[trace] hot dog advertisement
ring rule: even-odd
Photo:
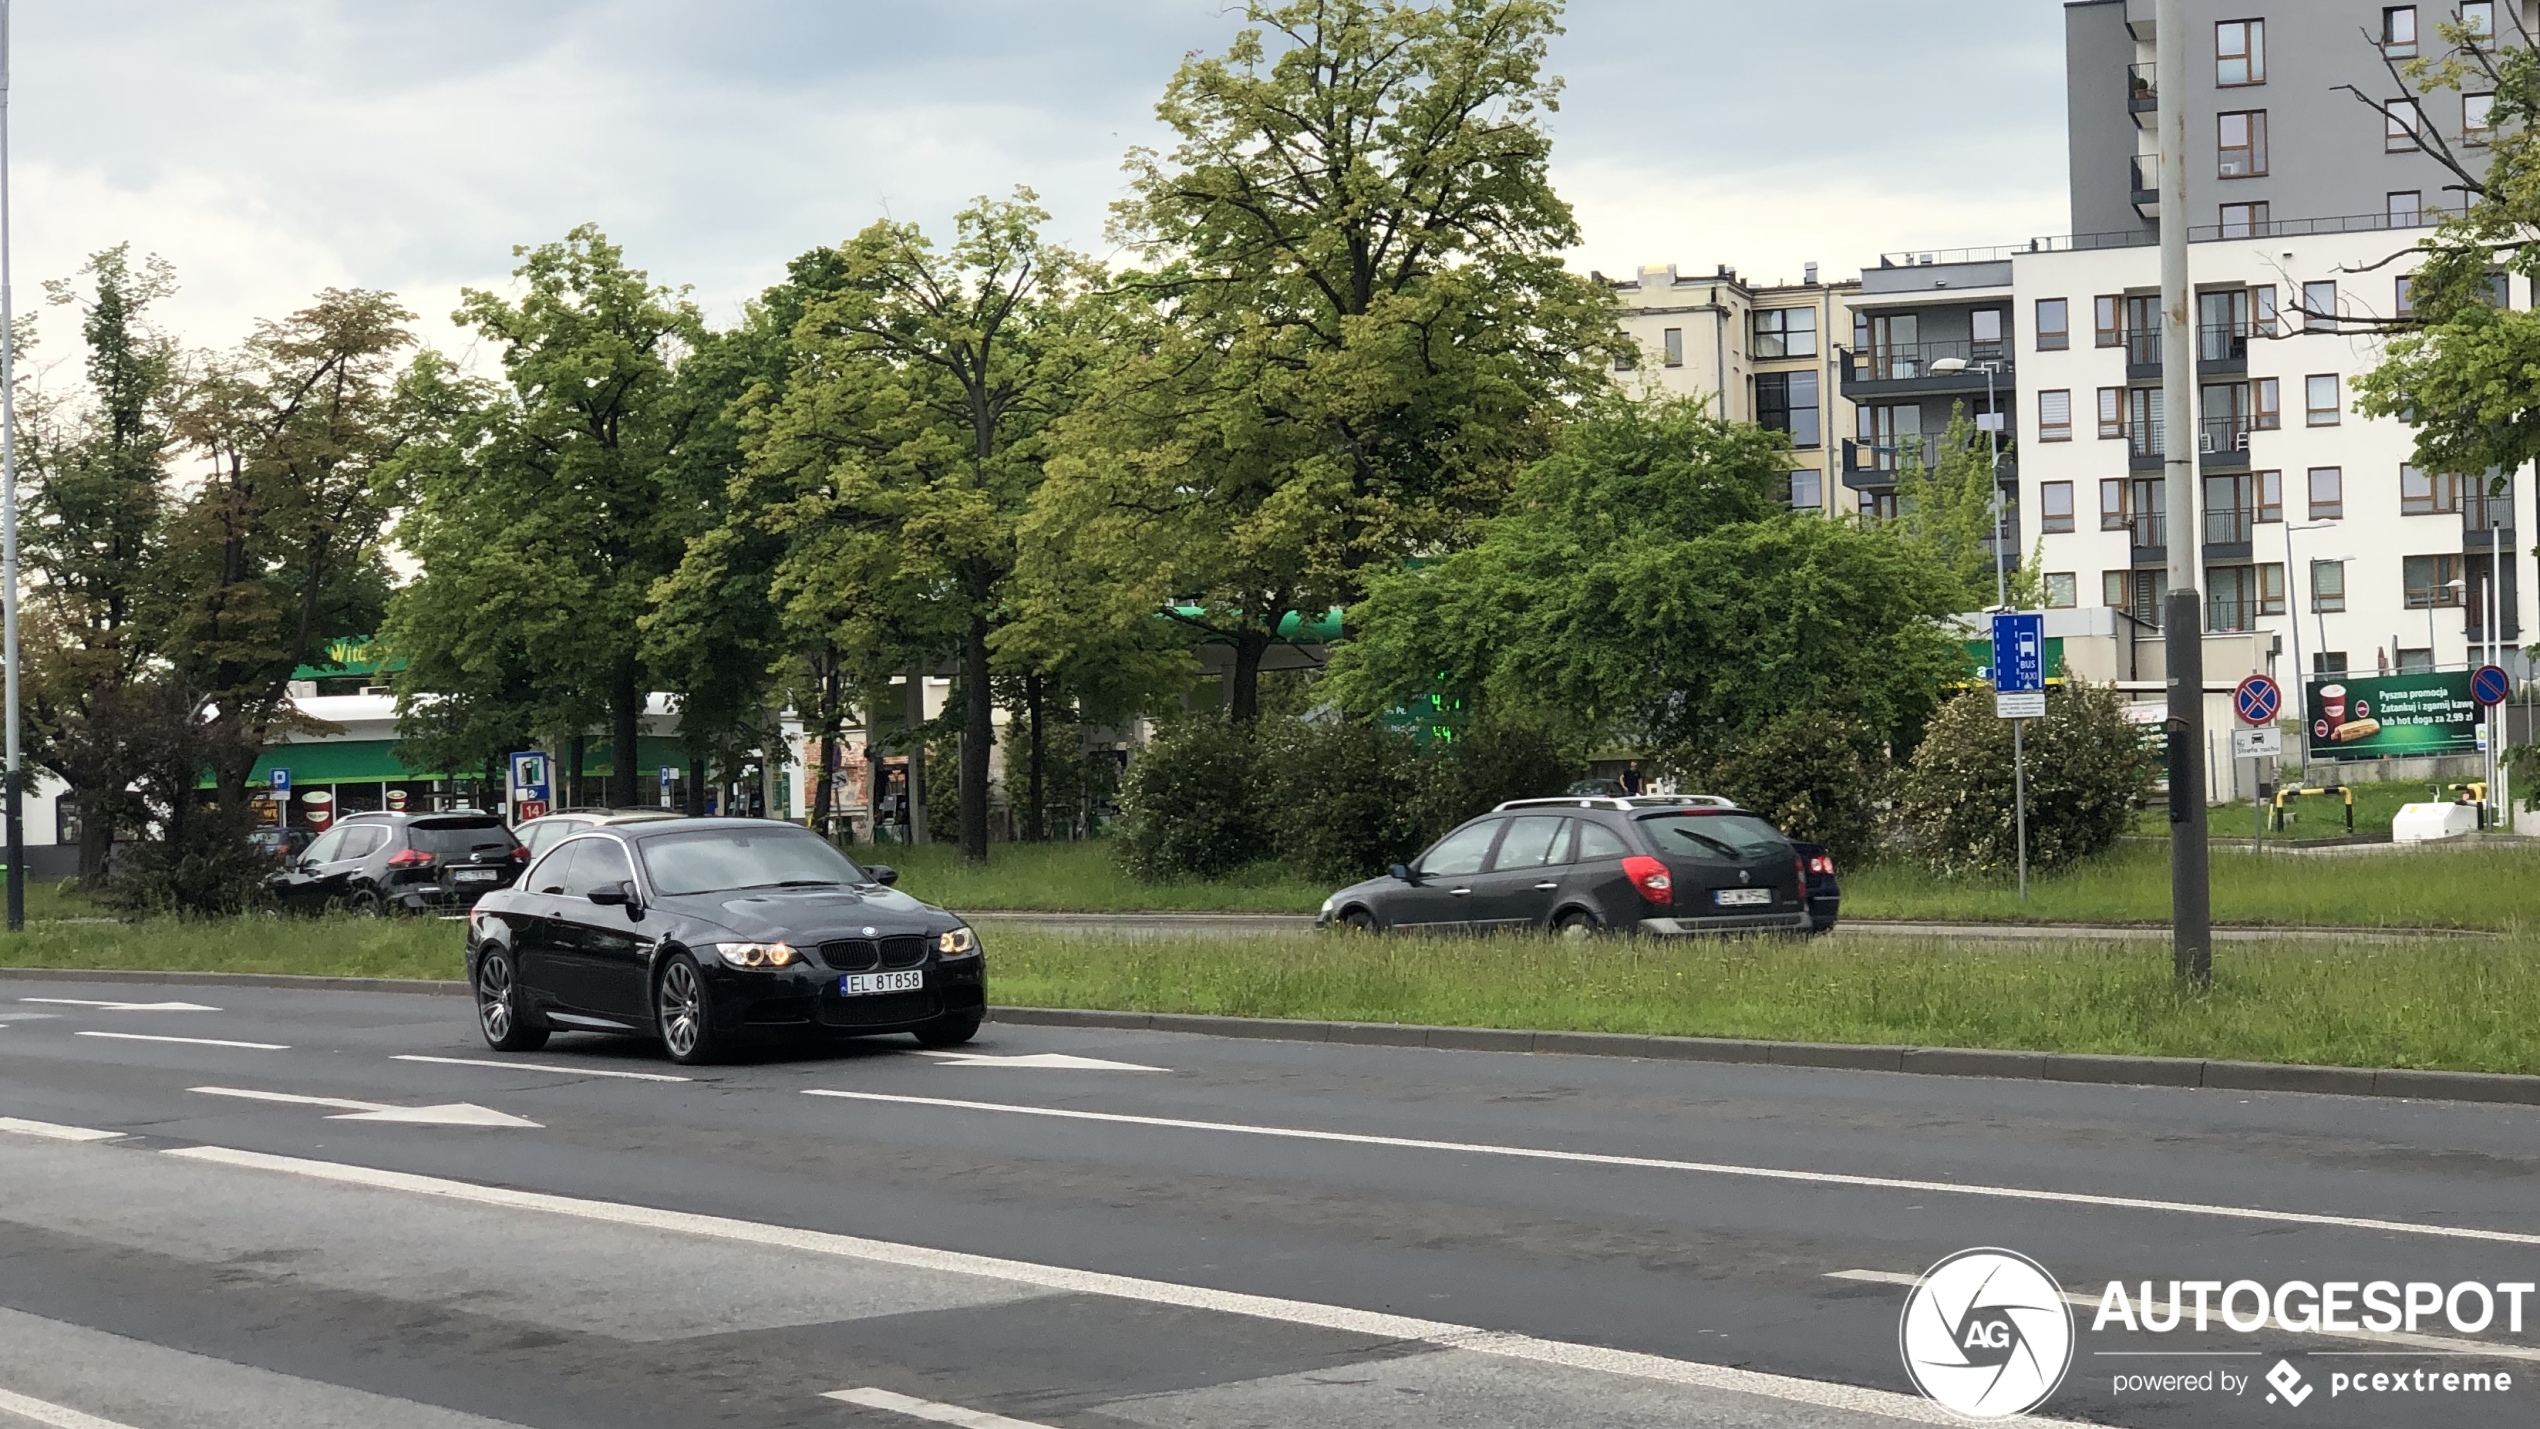
[[[2481,708],[2472,696],[2470,671],[2381,676],[2321,676],[2307,685],[2306,717],[2313,757],[2340,761],[2400,757],[2424,757],[2476,753]]]

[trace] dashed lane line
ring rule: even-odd
[[[821,1398],[898,1414],[928,1422],[954,1426],[958,1429],[1051,1429],[1049,1426],[949,1404],[918,1399],[873,1387],[826,1392]]]
[[[201,1038],[93,1030],[81,1030],[74,1033],[75,1036],[131,1041],[178,1044],[254,1050],[290,1050],[289,1045],[236,1040]]]
[[[52,1429],[130,1429],[128,1426],[64,1406],[36,1399],[0,1387],[0,1411],[29,1420]]]
[[[71,1142],[102,1142],[122,1139],[121,1133],[16,1118],[0,1117],[0,1133]]]

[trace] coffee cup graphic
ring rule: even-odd
[[[2348,692],[2342,684],[2333,684],[2320,687],[2320,718],[2315,722],[2314,737],[2321,740],[2332,740],[2346,722],[2348,713]]]

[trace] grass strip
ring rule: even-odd
[[[465,933],[462,924],[428,920],[251,917],[239,919],[152,919],[131,923],[31,923],[23,933],[0,936],[0,962],[11,966],[81,970],[209,971],[323,976],[458,979],[464,976]]]
[[[1374,939],[1303,935],[1148,937],[1130,941],[1011,928],[990,936],[992,995],[1002,1004],[1280,1018],[2074,1052],[2519,1073],[2540,1072],[2540,1051],[2528,1034],[2540,1017],[2540,945],[2530,938],[2360,945],[2309,942],[2230,944],[2217,951],[2214,990],[2189,994],[2173,983],[2166,947],[2107,943],[1965,945],[1930,939],[1603,941],[1581,947],[1549,939]]]

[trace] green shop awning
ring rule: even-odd
[[[396,740],[345,740],[291,744],[272,747],[260,756],[249,777],[251,785],[268,785],[274,767],[288,769],[294,787],[344,782],[410,781],[448,777],[440,772],[415,769],[398,755]]]

